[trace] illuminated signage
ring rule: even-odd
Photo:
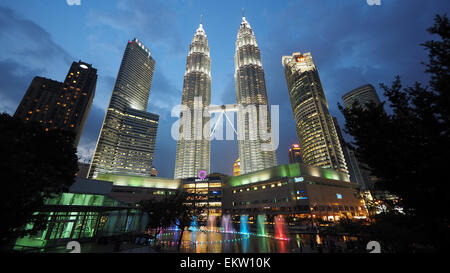
[[[207,176],[207,171],[205,170],[200,170],[198,173],[198,178],[202,179],[203,181]]]
[[[298,56],[296,59],[297,62],[304,62],[305,61],[305,57],[301,56]]]
[[[337,199],[342,199],[342,194],[336,193]]]
[[[294,182],[298,183],[299,182],[303,182],[304,180],[304,178],[302,177],[296,177],[295,179],[294,177]]]

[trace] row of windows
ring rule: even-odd
[[[263,190],[269,188],[281,187],[282,186],[287,184],[287,182],[275,182],[277,183],[273,183],[262,185],[250,187],[237,189],[234,189],[233,192],[234,193],[246,192],[252,190],[256,191],[257,190]]]

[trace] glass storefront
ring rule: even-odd
[[[44,206],[37,214],[42,214],[48,217],[47,228],[32,236],[27,236],[16,241],[15,249],[36,248],[44,249],[44,248],[63,244],[68,241],[93,238],[97,236],[110,236],[120,234],[127,232],[136,232],[143,231],[145,226],[145,214],[134,207],[130,207],[104,195],[69,193],[64,193],[56,197],[47,200]],[[28,224],[25,229],[31,229],[32,225]]]

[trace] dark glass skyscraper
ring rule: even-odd
[[[283,56],[282,61],[285,71],[286,79],[297,131],[303,162],[306,164],[319,167],[335,169],[337,171],[347,173],[347,167],[334,123],[329,111],[327,101],[322,86],[317,69],[310,53],[303,53],[297,52],[289,56]]]
[[[356,102],[362,106],[360,107],[365,107],[365,104],[371,102],[375,103],[377,105],[381,104],[378,96],[373,85],[369,84],[365,84],[365,85],[358,87],[347,93],[342,97],[344,104],[345,108],[351,108],[354,102]]]
[[[45,130],[56,129],[72,130],[75,134],[74,146],[78,145],[84,127],[94,98],[97,79],[97,70],[89,64],[80,61],[78,62],[73,62],[63,83],[41,77],[35,77],[32,81],[27,91],[14,115],[26,121],[31,120],[39,122],[44,126]]]
[[[268,150],[263,148],[263,145],[270,143],[261,134],[261,122],[265,123],[267,131],[271,133],[270,114],[268,111],[268,100],[266,90],[265,76],[261,60],[261,54],[257,44],[253,30],[245,17],[243,17],[237,35],[235,57],[235,72],[234,76],[235,80],[236,96],[237,103],[239,107],[243,107],[237,113],[238,140],[240,163],[240,173],[244,174],[272,167],[277,165],[275,150]],[[259,107],[267,107],[266,115],[259,112]],[[249,111],[241,111],[244,107]],[[253,112],[251,106],[255,106]]]
[[[354,151],[350,149],[343,143],[343,146],[347,151],[350,162],[346,161],[349,165],[350,177],[351,181],[357,182],[362,190],[373,189],[374,184],[377,179],[376,177],[372,175],[368,169],[368,166],[357,159]],[[380,105],[381,103],[379,98],[373,85],[369,84],[365,84],[352,90],[348,92],[342,97],[344,104],[345,108],[352,108],[354,103],[357,102],[364,110],[367,103],[373,103],[376,105]],[[353,177],[351,176],[353,171]]]
[[[289,158],[289,162],[290,164],[297,163],[303,163],[302,160],[301,156],[301,152],[300,148],[298,144],[292,144],[290,149],[289,150],[288,154]]]
[[[98,174],[106,174],[110,173],[144,176],[151,176],[154,152],[159,116],[151,113],[146,112],[155,65],[155,61],[151,56],[150,51],[136,37],[127,44],[107,111],[98,140],[96,148],[89,171],[89,178],[96,178]]]
[[[189,109],[190,119],[187,124],[180,124],[175,167],[174,178],[184,178],[197,177],[199,170],[204,170],[210,173],[210,143],[209,136],[204,136],[203,129],[210,119],[209,115],[206,116],[202,114],[207,111],[207,107],[211,104],[211,67],[210,50],[206,34],[203,28],[202,24],[200,24],[192,40],[186,62],[186,68],[183,85],[182,98],[182,105]],[[185,126],[190,126],[190,128],[185,128]]]

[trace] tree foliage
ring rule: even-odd
[[[46,216],[33,214],[43,205],[46,198],[51,198],[67,189],[74,181],[75,175],[78,170],[76,150],[73,146],[74,135],[70,132],[55,130],[45,131],[39,123],[31,122],[26,123],[5,113],[0,115],[0,152],[2,159],[0,164],[1,188],[1,197],[2,201],[0,207],[1,215],[0,234],[2,247],[10,246],[16,238],[32,234],[46,227]],[[33,223],[32,228],[28,229],[22,228],[28,223]]]
[[[422,44],[428,53],[429,60],[425,64],[426,68],[425,72],[431,77],[428,86],[424,86],[418,82],[409,87],[403,87],[398,75],[391,86],[381,85],[392,113],[388,114],[384,110],[384,105],[367,104],[365,108],[356,104],[351,109],[344,109],[339,106],[345,117],[346,121],[345,129],[354,139],[352,145],[358,158],[363,162],[367,164],[370,170],[379,180],[375,186],[382,190],[386,190],[400,197],[407,219],[407,223],[421,228],[418,232],[426,235],[424,239],[416,234],[415,238],[409,238],[409,242],[416,240],[422,240],[421,244],[430,243],[436,248],[443,249],[448,242],[448,207],[447,202],[448,196],[445,185],[449,181],[446,172],[450,142],[449,134],[450,124],[450,79],[449,75],[450,53],[450,24],[447,16],[436,15],[434,26],[428,29],[431,34],[438,35],[440,39],[426,42]]]
[[[167,197],[161,200],[150,199],[140,201],[139,204],[142,210],[148,214],[149,218],[147,226],[147,230],[154,230],[154,238],[162,230],[171,226],[176,226],[180,229],[180,234],[178,238],[178,246],[180,246],[181,241],[185,228],[189,226],[194,216],[198,216],[203,210],[203,208],[194,208],[185,204],[187,194],[181,190],[175,195]]]

